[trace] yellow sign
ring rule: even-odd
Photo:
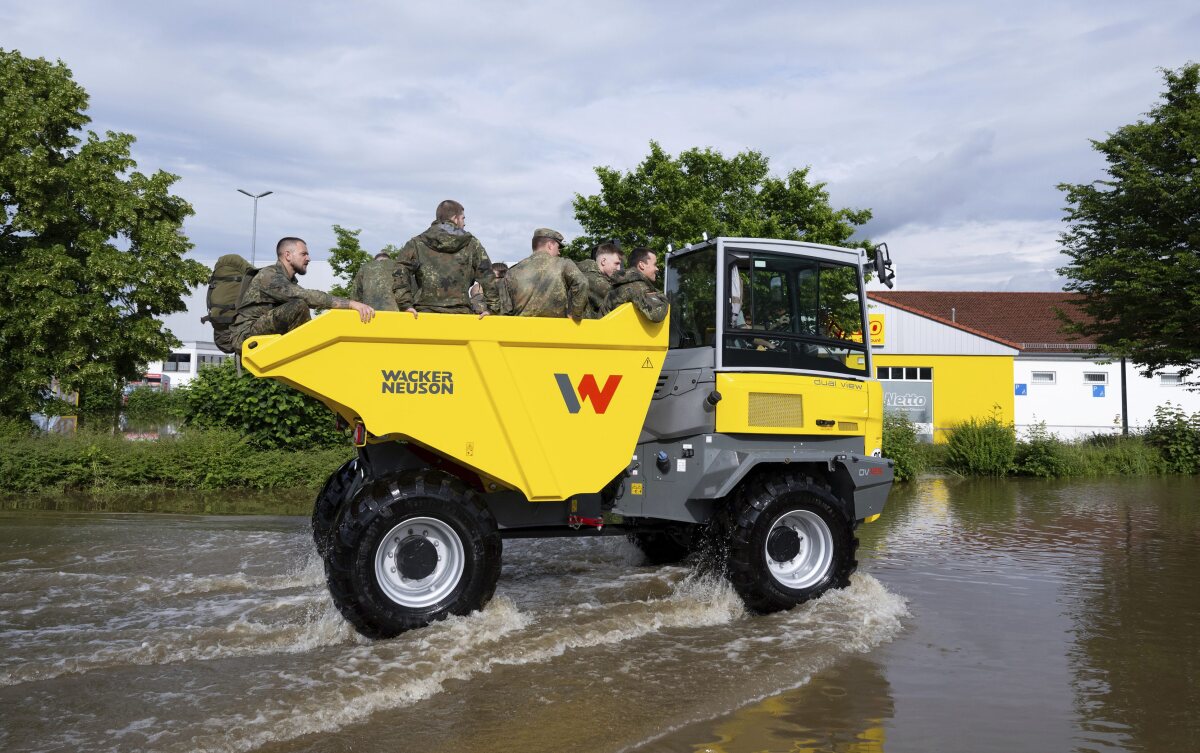
[[[885,316],[882,314],[869,314],[869,324],[870,344],[873,346],[883,346],[885,343]]]
[[[644,488],[642,483],[631,483],[631,495],[643,495],[643,490]]]

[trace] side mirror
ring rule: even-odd
[[[874,268],[879,281],[884,284],[890,289],[894,286],[894,280],[895,274],[893,268],[893,263],[890,257],[890,253],[886,243],[880,243],[875,247]]]

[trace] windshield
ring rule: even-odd
[[[863,329],[860,285],[856,267],[783,254],[729,249],[726,255],[726,324],[722,354],[724,367],[799,369],[829,371],[866,376],[866,350],[862,340]]]
[[[674,348],[687,348],[715,345],[716,309],[716,249],[711,247],[668,259],[665,281],[665,292],[670,304],[670,318],[669,347]]]

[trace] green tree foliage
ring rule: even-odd
[[[1060,237],[1071,263],[1058,271],[1071,279],[1065,288],[1085,295],[1084,311],[1093,321],[1076,321],[1070,329],[1094,337],[1108,352],[1129,356],[1148,375],[1166,366],[1178,367],[1185,376],[1195,370],[1194,362],[1200,357],[1200,329],[1195,322],[1195,313],[1200,307],[1200,65],[1190,64],[1177,71],[1163,71],[1167,87],[1160,104],[1148,113],[1149,118],[1121,128],[1102,141],[1091,142],[1107,161],[1107,177],[1084,185],[1060,184],[1069,202],[1066,219],[1072,227]]]
[[[359,238],[362,229],[349,229],[336,224],[332,228],[336,238],[336,244],[330,251],[329,262],[335,278],[342,280],[329,291],[333,296],[350,297],[350,286],[358,271],[372,256],[362,248]]]
[[[348,229],[336,224],[332,226],[337,241],[334,247],[330,249],[330,264],[335,278],[342,280],[328,292],[336,296],[352,298],[352,283],[360,268],[374,256],[363,249],[359,240],[361,229]],[[377,253],[386,253],[394,258],[401,248],[388,243]]]
[[[563,254],[573,259],[585,259],[593,246],[603,240],[618,239],[625,249],[643,245],[663,254],[669,243],[678,246],[701,240],[702,234],[799,240],[847,246],[857,229],[871,218],[871,210],[833,209],[823,183],[809,183],[809,168],[791,170],[785,177],[770,176],[768,157],[751,149],[727,159],[717,150],[691,148],[673,158],[652,140],[648,157],[633,171],[624,173],[609,167],[594,168],[600,183],[600,193],[590,196],[576,195],[573,203],[576,217],[586,233],[572,241]],[[867,240],[854,244],[869,249]]]
[[[53,376],[70,392],[90,384],[113,385],[136,376],[149,360],[164,357],[178,341],[163,327],[160,316],[185,309],[185,295],[208,276],[203,264],[183,258],[191,245],[182,232],[182,221],[193,212],[189,204],[169,192],[178,177],[161,171],[148,175],[138,172],[129,152],[135,137],[122,133],[80,133],[87,122],[88,97],[64,65],[0,49],[0,313],[0,415],[23,415],[38,410]]]
[[[256,447],[299,449],[335,446],[346,442],[345,437],[335,429],[335,416],[324,404],[276,380],[255,378],[248,373],[237,374],[233,361],[229,360],[220,365],[205,367],[186,387],[187,402],[186,419],[188,425],[203,429],[231,429]]]

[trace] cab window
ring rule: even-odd
[[[726,270],[725,334],[722,346],[722,359],[724,367],[800,369],[866,375],[866,351],[862,341],[861,292],[856,268],[787,255],[728,250]]]

